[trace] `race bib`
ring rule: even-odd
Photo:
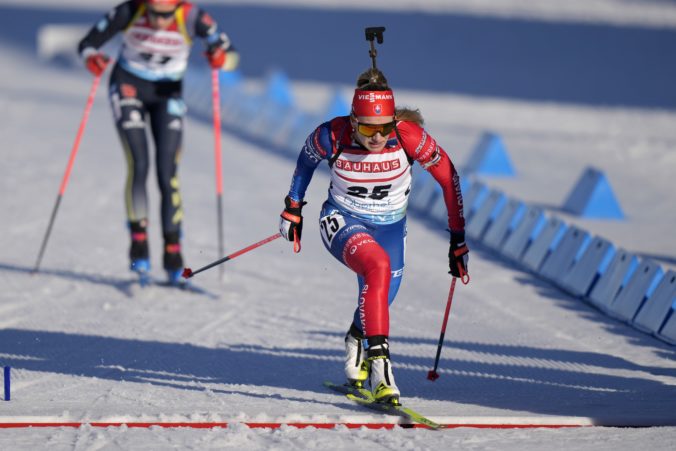
[[[321,236],[325,244],[330,248],[332,242],[335,237],[338,233],[346,224],[344,218],[339,212],[335,211],[321,218],[320,219],[320,230]]]

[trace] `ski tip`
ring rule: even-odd
[[[192,268],[185,267],[182,273],[182,277],[186,279],[192,277],[193,273],[194,272],[190,269]]]
[[[431,381],[435,381],[439,378],[439,374],[435,371],[433,370],[431,370],[428,372],[427,379]]]

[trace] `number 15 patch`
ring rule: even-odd
[[[346,225],[345,221],[342,215],[338,212],[335,211],[330,214],[321,218],[320,219],[320,230],[322,238],[326,245],[330,248],[332,241],[340,230]]]

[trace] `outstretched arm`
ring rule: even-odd
[[[78,52],[82,58],[86,59],[89,54],[96,53],[96,51],[120,31],[124,30],[132,19],[141,2],[130,0],[118,5],[107,13],[92,27],[84,38],[80,42],[78,46]]]
[[[460,180],[457,172],[448,154],[437,144],[436,140],[417,124],[412,122],[399,122],[397,128],[403,148],[411,159],[417,161],[437,182],[442,189],[444,200],[448,213],[448,227],[453,232],[464,232],[465,225],[462,194],[460,188]]]
[[[448,224],[450,233],[449,258],[449,267],[451,275],[461,278],[464,283],[468,283],[469,277],[467,272],[468,264],[468,248],[465,241],[465,225],[462,196],[459,177],[449,156],[425,130],[414,122],[399,122],[396,127],[403,147],[411,159],[417,161],[425,170],[429,172],[441,187],[448,214]]]

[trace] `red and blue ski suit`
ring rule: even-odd
[[[358,304],[354,317],[354,324],[367,337],[380,335],[389,336],[389,306],[395,298],[403,275],[406,237],[406,210],[411,187],[413,162],[417,162],[432,175],[441,187],[448,214],[448,224],[451,231],[464,232],[463,204],[458,175],[448,155],[424,129],[415,122],[398,121],[396,128],[388,137],[388,141],[382,152],[370,152],[353,140],[353,132],[349,117],[344,116],[322,124],[309,135],[298,158],[288,197],[296,201],[302,201],[315,170],[322,160],[328,160],[331,180],[327,197],[320,214],[320,232],[325,246],[334,257],[358,274],[359,288]]]

